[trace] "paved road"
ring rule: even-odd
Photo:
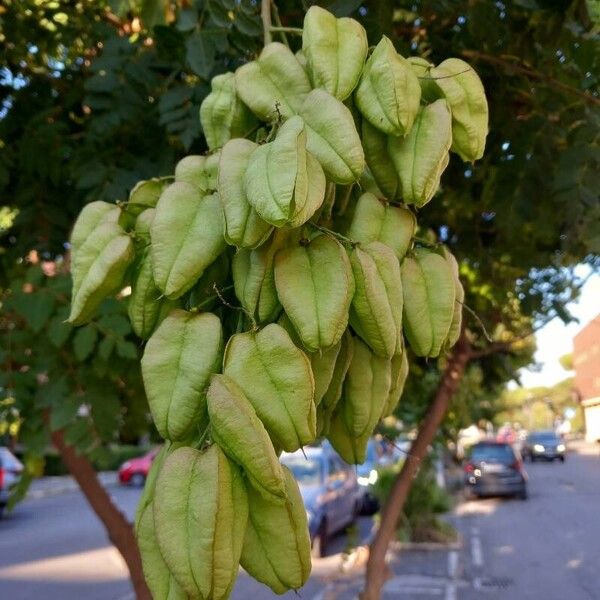
[[[68,491],[59,495],[26,500],[0,522],[0,600],[44,600],[52,598],[63,600],[133,600],[126,569],[120,556],[108,542],[105,531],[79,492]],[[323,588],[321,578],[340,571],[341,554],[350,541],[343,533],[332,540],[329,550],[330,557],[315,561],[314,576],[302,591],[302,598],[309,600]],[[279,597],[241,572],[233,596],[233,600],[268,600]],[[121,509],[132,519],[141,490],[109,484],[108,488]],[[372,519],[362,517],[359,521],[357,529],[349,538],[357,543],[364,542],[372,526]],[[297,598],[294,593],[282,597]]]

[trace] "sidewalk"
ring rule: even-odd
[[[26,496],[26,500],[33,500],[62,494],[78,490],[79,487],[73,477],[69,475],[63,476],[51,476],[43,477],[33,480]],[[115,471],[98,472],[97,475],[102,485],[106,488],[113,487],[118,485],[118,477]]]

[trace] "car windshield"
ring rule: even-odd
[[[475,445],[472,450],[471,457],[471,461],[482,462],[491,462],[510,463],[515,460],[515,456],[511,446],[504,444],[484,444],[480,445]]]
[[[559,440],[556,434],[549,432],[544,433],[535,433],[530,436],[531,441],[535,442],[550,443],[558,443]]]
[[[318,459],[308,458],[304,458],[304,456],[296,456],[292,455],[282,457],[282,463],[290,469],[298,483],[305,485],[318,485],[322,483],[322,476],[321,461]]]

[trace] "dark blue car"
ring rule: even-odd
[[[326,555],[327,543],[332,534],[343,529],[355,521],[361,507],[361,496],[354,468],[343,461],[328,443],[320,447],[305,447],[306,458],[301,451],[281,454],[281,462],[291,470],[298,483],[306,508],[314,557]]]

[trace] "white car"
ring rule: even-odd
[[[0,516],[1,516],[8,501],[10,488],[17,483],[23,470],[23,464],[5,447],[0,447]]]

